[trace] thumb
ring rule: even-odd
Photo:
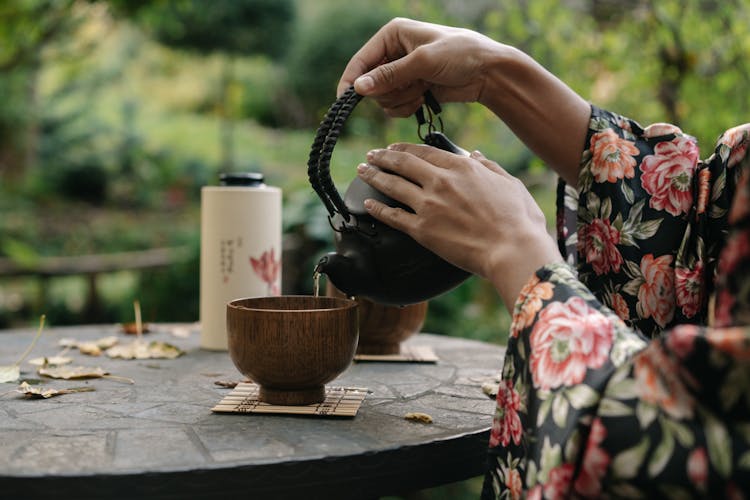
[[[382,95],[402,87],[406,86],[412,82],[421,78],[420,70],[415,69],[417,65],[411,63],[411,54],[410,54],[396,60],[380,65],[356,79],[354,85],[356,92],[362,95]]]

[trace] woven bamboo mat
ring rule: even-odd
[[[279,414],[345,417],[355,417],[368,391],[364,388],[332,387],[325,386],[325,400],[321,403],[308,405],[288,406],[273,405],[259,401],[258,396],[259,389],[258,384],[241,382],[213,408],[212,412],[223,413],[246,413]]]
[[[376,355],[372,354],[356,354],[354,360],[358,362],[393,362],[416,363],[436,363],[439,359],[430,346],[401,346],[401,352],[398,354]]]

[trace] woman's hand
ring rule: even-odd
[[[338,91],[339,96],[353,83],[358,94],[374,97],[389,115],[401,117],[409,116],[422,104],[425,91],[429,88],[439,102],[469,102],[478,101],[483,89],[486,72],[484,66],[493,59],[493,55],[503,51],[504,46],[478,33],[468,30],[398,18],[383,26],[350,60],[339,82]]]
[[[404,117],[414,113],[423,102],[423,94],[429,89],[439,102],[479,102],[491,110],[512,129],[521,140],[570,184],[575,187],[590,114],[589,104],[529,56],[511,46],[502,44],[473,31],[398,18],[385,25],[351,58],[338,84],[339,96],[353,83],[358,93],[376,99],[390,116]]]
[[[421,244],[455,265],[490,280],[499,292],[507,307],[511,310],[522,287],[536,269],[545,264],[562,260],[555,242],[547,232],[543,214],[523,184],[495,163],[475,152],[468,158],[423,145],[397,144],[386,149],[371,151],[367,156],[367,163],[358,166],[358,175],[366,182],[388,196],[412,208],[414,214],[399,208],[389,207],[374,200],[366,201],[365,206],[373,217],[408,234]]]

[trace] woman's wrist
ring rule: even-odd
[[[546,233],[540,234],[518,234],[513,244],[500,245],[492,252],[489,259],[485,277],[491,281],[507,308],[511,313],[516,300],[526,283],[539,268],[552,263],[564,262],[556,243],[552,237]]]

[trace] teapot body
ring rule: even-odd
[[[388,305],[407,305],[428,300],[455,287],[468,277],[469,273],[450,264],[418,243],[411,237],[375,219],[365,211],[362,202],[367,198],[376,198],[391,206],[399,206],[397,202],[376,191],[358,179],[353,180],[345,196],[345,201],[350,210],[350,218],[347,222],[339,213],[330,218],[335,231],[334,241],[336,252],[324,256],[319,263],[318,270],[327,276],[335,286],[349,296],[365,297],[375,302]]]
[[[469,273],[450,264],[418,243],[408,235],[376,220],[364,209],[365,199],[375,199],[389,206],[412,210],[379,192],[358,178],[352,181],[343,199],[336,189],[330,175],[330,158],[345,121],[361,98],[351,85],[330,107],[319,127],[312,145],[308,163],[308,176],[312,186],[327,208],[331,225],[335,232],[334,240],[336,252],[325,255],[317,264],[315,271],[326,275],[334,286],[349,296],[359,296],[384,305],[408,305],[428,300],[455,287],[467,278]],[[420,126],[427,125],[428,132],[424,137],[418,129],[420,138],[428,145],[445,150],[457,155],[468,156],[468,152],[454,144],[443,133],[435,129],[434,117],[440,112],[440,106],[428,90],[424,98],[430,120],[426,119],[422,107],[415,115]]]

